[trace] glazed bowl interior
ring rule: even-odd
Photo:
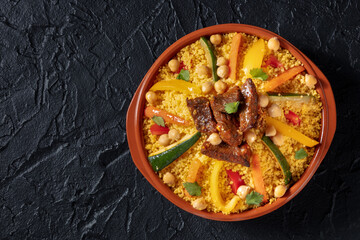
[[[310,60],[301,52],[286,40],[276,34],[264,29],[254,26],[239,24],[222,24],[198,30],[187,35],[177,41],[162,53],[146,74],[134,95],[127,114],[126,128],[129,147],[134,163],[147,180],[165,197],[173,203],[184,210],[193,214],[209,219],[223,221],[239,221],[258,217],[271,212],[282,206],[296,196],[305,186],[314,174],[328,151],[336,129],[336,115],[335,102],[330,84],[324,75],[314,63]],[[218,33],[228,33],[231,32],[241,32],[259,37],[267,40],[276,36],[279,40],[282,48],[288,49],[292,55],[302,62],[308,73],[314,75],[318,80],[316,88],[320,95],[323,106],[322,117],[322,125],[319,144],[316,148],[315,153],[308,167],[300,178],[287,192],[283,197],[278,199],[273,203],[239,213],[225,215],[221,213],[216,213],[196,210],[187,202],[173,193],[171,189],[165,185],[151,167],[147,159],[147,154],[144,145],[143,133],[142,129],[143,125],[143,114],[145,106],[145,94],[153,84],[159,68],[164,65],[184,47],[196,41],[202,36],[207,36]]]

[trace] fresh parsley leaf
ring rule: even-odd
[[[158,116],[153,116],[152,119],[156,124],[160,126],[165,127],[165,123],[163,118]]]
[[[258,192],[252,191],[251,193],[246,196],[246,204],[251,205],[258,205],[262,202],[263,198],[263,195],[259,194]]]
[[[233,102],[227,103],[225,105],[225,111],[229,114],[230,114],[234,113],[238,111],[238,107],[240,103],[238,100],[237,102]]]
[[[181,70],[177,77],[175,78],[177,79],[181,79],[187,81],[189,81],[190,77],[189,70],[187,70],[181,69]]]
[[[306,151],[302,148],[300,149],[299,150],[295,152],[295,159],[303,159],[307,157],[308,155]]]
[[[188,182],[184,182],[186,183],[183,183],[183,185],[188,193],[192,196],[200,196],[201,194],[201,188],[198,184],[197,182],[192,183]]]
[[[268,79],[268,75],[260,68],[255,68],[250,70],[250,74],[251,74],[253,78],[258,79],[262,79],[260,80],[266,81]]]

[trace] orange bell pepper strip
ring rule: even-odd
[[[230,50],[229,62],[230,74],[230,79],[234,80],[234,81],[236,80],[238,57],[239,49],[243,42],[242,35],[239,33],[238,33],[233,37]]]
[[[169,80],[165,81],[160,81],[154,84],[150,89],[150,91],[156,91],[160,90],[162,91],[167,90],[171,90],[181,92],[187,94],[195,93],[196,94],[200,94],[202,93],[200,87],[192,83],[184,81],[185,80]]]
[[[190,183],[194,183],[196,180],[199,169],[202,165],[201,161],[197,159],[194,159],[191,163],[189,169],[188,175],[186,181]],[[185,189],[185,195],[188,197],[193,197],[188,193]]]
[[[243,65],[243,69],[246,77],[251,77],[250,71],[253,69],[260,68],[262,64],[266,49],[265,47],[265,43],[263,39],[260,39],[252,45],[247,51],[244,57]]]
[[[252,156],[251,167],[252,176],[254,181],[254,185],[255,191],[263,195],[263,203],[266,203],[268,200],[267,196],[264,182],[261,169],[260,162],[259,158],[257,154],[253,154]]]
[[[298,131],[292,127],[276,119],[270,117],[266,117],[266,120],[267,124],[272,125],[274,126],[277,131],[284,135],[294,139],[295,140],[305,145],[305,146],[312,147],[313,147],[320,143],[306,136]]]
[[[158,116],[163,118],[165,122],[167,122],[181,125],[186,126],[190,126],[191,124],[191,123],[182,118],[168,112],[164,110],[159,109],[152,106],[148,106],[145,110],[145,113],[144,113],[146,117],[151,118],[154,116]]]
[[[265,91],[271,91],[294,77],[298,74],[304,71],[306,69],[302,66],[298,66],[291,68],[274,78],[273,78],[265,83]]]

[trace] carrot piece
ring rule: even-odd
[[[195,182],[197,177],[198,171],[202,164],[200,160],[196,159],[194,159],[191,163],[189,169],[188,175],[186,181],[192,183],[194,183]],[[193,197],[188,193],[185,189],[185,195],[188,197]]]
[[[242,35],[239,33],[237,33],[233,38],[231,45],[229,60],[230,76],[230,77],[232,80],[236,80],[236,71],[238,59],[238,55],[240,47],[242,43]]]
[[[255,191],[263,195],[263,201],[261,202],[265,203],[268,201],[264,182],[260,165],[260,161],[258,155],[254,154],[252,156],[251,166],[251,170],[254,182],[254,185]]]
[[[306,69],[302,66],[298,66],[291,68],[284,72],[278,76],[270,80],[265,83],[265,91],[271,91],[273,90],[282,84],[286,82],[294,77],[298,74],[304,71]]]
[[[145,110],[145,116],[151,118],[154,116],[158,116],[163,118],[164,120],[165,121],[171,123],[178,124],[186,126],[190,126],[191,125],[190,122],[189,122],[182,118],[168,112],[164,110],[159,109],[152,106],[148,106]]]

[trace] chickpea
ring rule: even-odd
[[[249,186],[245,185],[241,185],[237,190],[237,194],[241,199],[245,199],[246,197],[246,195],[248,195],[250,191],[251,188]]]
[[[256,139],[257,136],[256,135],[253,131],[249,130],[245,133],[245,138],[248,144],[249,144],[253,143]]]
[[[210,92],[211,92],[211,91],[213,88],[213,83],[209,81],[202,84],[202,92],[206,94]]]
[[[168,185],[169,186],[170,186],[174,185],[175,181],[175,179],[174,175],[169,172],[166,172],[163,177],[163,179],[164,183]]]
[[[268,47],[270,50],[277,51],[280,47],[280,43],[277,37],[272,37],[274,38],[270,38],[268,41]]]
[[[274,126],[272,125],[268,126],[267,126],[265,133],[265,136],[271,137],[276,135],[276,130]]]
[[[204,76],[208,77],[209,76],[211,72],[210,73],[210,68],[204,65],[199,65],[201,66],[197,66],[196,71],[200,76]]]
[[[180,62],[178,60],[174,59],[173,59],[169,61],[168,64],[169,67],[172,72],[177,72],[179,70]]]
[[[285,192],[286,194],[287,188],[287,187],[283,185],[280,185],[276,186],[276,187],[274,191],[274,196],[275,198],[279,198],[283,196],[284,196]]]
[[[169,134],[163,134],[159,137],[158,141],[160,145],[165,146],[169,145],[170,141],[171,141],[168,135]]]
[[[224,57],[221,57],[217,58],[217,66],[228,65],[228,60]]]
[[[216,35],[211,35],[210,38],[210,42],[214,45],[219,45],[221,43],[222,39],[221,35],[219,34],[214,34]]]
[[[268,103],[269,103],[269,99],[267,95],[263,94],[265,95],[260,95],[259,98],[259,105],[262,107],[267,107]]]
[[[278,132],[277,131],[276,135],[271,138],[274,144],[278,146],[279,146],[283,145],[284,141],[284,138],[282,134]]]
[[[202,197],[200,198],[199,198],[193,201],[192,204],[193,207],[198,210],[202,210],[206,209],[207,205],[207,204],[204,198]]]
[[[211,142],[210,143],[210,144],[215,145],[219,145],[222,141],[218,133],[213,133],[208,137],[207,141]]]
[[[149,91],[148,91],[145,96],[145,97],[147,101],[148,102],[153,105],[155,104],[157,100],[157,96],[155,92]]]
[[[225,92],[227,88],[227,84],[224,82],[220,80],[216,82],[215,81],[214,87],[215,91],[219,94],[221,94]]]
[[[315,76],[308,74],[306,74],[305,77],[305,84],[310,88],[314,88],[315,84],[316,86],[317,80],[315,77]]]
[[[221,78],[227,78],[229,73],[229,67],[227,65],[223,65],[217,68],[217,75]]]
[[[168,133],[168,137],[172,140],[176,141],[180,139],[180,134],[178,130],[176,129],[171,129]]]
[[[268,114],[269,112],[270,117],[280,117],[282,113],[282,111],[280,107],[276,104],[272,104],[268,109]]]

